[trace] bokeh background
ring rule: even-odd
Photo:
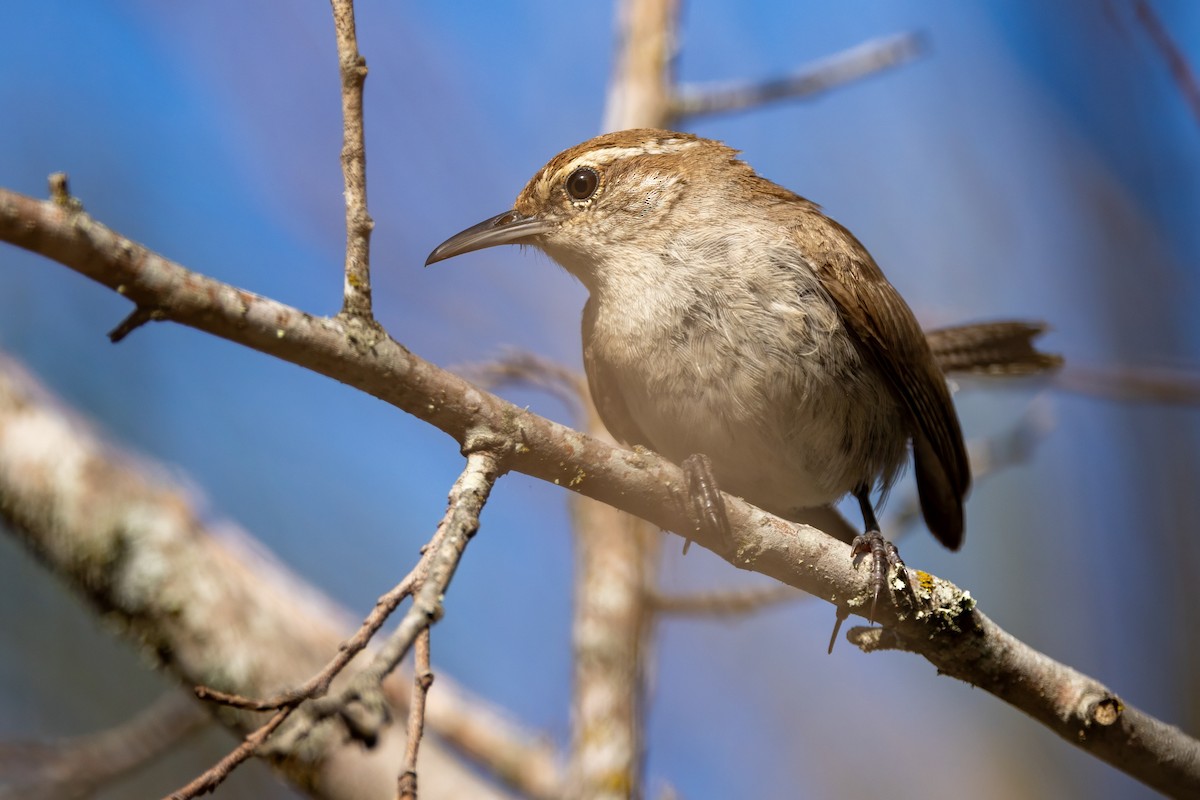
[[[765,78],[880,35],[921,30],[929,48],[916,62],[820,98],[697,123],[692,130],[733,143],[764,174],[811,198],[857,233],[925,321],[939,323],[1014,316],[1051,320],[1048,346],[1080,365],[1197,365],[1200,352],[1200,126],[1129,0],[1069,4],[1019,0],[860,3],[687,3],[678,72],[683,81]],[[44,197],[47,174],[61,169],[95,218],[189,267],[316,313],[340,308],[343,226],[338,81],[328,4],[228,0],[200,3],[42,1],[0,5],[0,185]],[[161,461],[190,484],[211,518],[243,525],[306,579],[357,612],[407,571],[442,510],[461,459],[447,436],[347,387],[188,329],[152,324],[115,347],[103,335],[127,313],[127,303],[64,268],[12,248],[0,247],[0,344],[123,445]],[[376,312],[393,337],[440,365],[484,360],[510,344],[577,366],[583,289],[541,255],[509,247],[422,269],[425,254],[447,235],[505,209],[530,175],[555,152],[597,133],[612,59],[612,9],[608,3],[424,4],[360,2],[359,45],[369,64],[366,113]],[[978,484],[970,502],[967,547],[951,555],[923,533],[904,538],[905,560],[970,588],[986,612],[1023,640],[1105,682],[1129,702],[1192,733],[1200,732],[1200,637],[1195,577],[1200,567],[1200,410],[1114,400],[1025,385],[963,389],[959,403],[969,436],[1004,433],[1036,402],[1057,424],[1028,462]],[[824,655],[833,609],[810,599],[736,621],[665,621],[658,629],[649,717],[648,790],[674,786],[683,797],[1147,797],[1150,791],[1085,755],[988,695],[937,675],[926,662],[900,653],[865,656],[846,644]],[[568,728],[571,548],[564,491],[515,474],[500,482],[434,634],[434,666],[565,744]],[[13,542],[0,536],[0,737],[58,736],[95,730],[125,719],[167,686]],[[106,796],[154,796],[179,785],[231,743],[214,732]],[[672,588],[715,589],[748,582],[708,554],[670,548],[663,579]],[[1200,63],[1200,4],[1163,0],[1151,3],[1192,64]],[[228,796],[291,797],[264,769],[237,774]],[[544,394],[511,390],[507,397],[565,422],[569,411]]]

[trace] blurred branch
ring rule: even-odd
[[[372,305],[369,266],[369,242],[374,223],[368,212],[366,194],[366,155],[363,118],[363,89],[367,72],[366,62],[357,47],[353,0],[331,0],[336,38],[340,77],[343,123],[343,142],[341,158],[345,190],[347,242],[346,246],[343,315],[367,321],[372,320]]]
[[[541,390],[558,399],[576,416],[580,413],[589,395],[584,377],[572,369],[532,352],[514,349],[508,349],[491,361],[453,366],[449,369],[490,391],[496,391],[510,385],[522,385]]]
[[[469,539],[479,527],[478,515],[500,471],[495,458],[488,452],[471,452],[464,470],[450,492],[449,508],[417,565],[399,584],[379,599],[354,636],[339,645],[334,659],[300,687],[264,701],[197,686],[197,695],[237,709],[279,711],[266,723],[251,733],[239,747],[182,789],[173,794],[171,800],[186,800],[213,791],[235,767],[257,753],[270,735],[307,701],[323,697],[334,679],[366,645],[403,599],[413,597],[413,605],[388,641],[332,702],[314,703],[304,708],[301,721],[291,726],[288,739],[272,741],[270,751],[287,756],[318,722],[339,716],[351,737],[373,746],[387,720],[386,702],[383,696],[382,683],[412,646],[441,615],[441,600]],[[410,731],[422,734],[426,683],[410,705]],[[415,795],[417,739],[406,743],[405,764],[411,759],[411,787]],[[417,681],[433,680],[428,666],[428,640],[423,647],[424,663],[418,665]]]
[[[867,41],[803,68],[791,75],[755,83],[732,83],[710,86],[681,87],[671,106],[671,116],[691,122],[698,117],[747,110],[782,100],[808,98],[912,61],[924,52],[925,44],[922,35],[910,32]]]
[[[1157,14],[1147,0],[1135,0],[1134,4],[1137,18],[1146,30],[1155,46],[1163,57],[1174,80],[1196,120],[1200,123],[1200,83],[1182,51],[1175,42]]]
[[[676,54],[679,0],[620,0],[617,4],[617,41],[615,46],[613,75],[610,80],[602,125],[603,131],[614,131],[637,127],[671,127],[674,122],[672,65]]]
[[[568,763],[568,788],[570,796],[588,800],[624,798],[641,794],[645,744],[644,713],[646,669],[650,659],[652,617],[647,601],[647,588],[656,570],[663,540],[658,531],[642,520],[596,501],[581,497],[571,503],[576,553],[572,626],[573,670],[570,756]],[[617,34],[613,68],[602,125],[605,130],[670,126],[668,107],[672,84],[671,67],[675,55],[678,0],[621,0],[616,4]],[[588,392],[582,392],[585,430],[594,435],[609,438]]]
[[[729,590],[690,595],[671,595],[656,593],[651,595],[650,602],[654,612],[678,616],[729,616],[750,614],[781,603],[797,599],[804,596],[792,587],[784,585]]]
[[[194,698],[174,691],[165,694],[135,717],[115,727],[95,733],[51,742],[0,741],[0,800],[82,800],[95,794],[104,787],[164,753],[183,739],[212,722],[211,718]]]
[[[442,617],[442,601],[467,545],[479,527],[479,516],[495,482],[504,471],[493,453],[483,449],[469,452],[466,465],[450,491],[448,508],[433,537],[424,549],[425,555],[406,580],[411,580],[413,603],[387,641],[376,651],[367,665],[348,680],[333,697],[318,699],[302,707],[287,730],[268,746],[268,753],[287,753],[301,748],[306,739],[318,735],[319,724],[332,720],[344,724],[350,736],[372,747],[391,719],[383,692],[383,682],[432,624]],[[422,659],[418,659],[415,677],[424,687],[414,701],[410,695],[409,719],[424,713],[426,681],[432,681],[426,644]],[[414,769],[418,742],[409,741],[406,746],[405,765],[411,753]],[[423,731],[423,720],[410,721],[410,730]],[[415,791],[416,777],[414,772],[410,787]]]
[[[142,649],[187,686],[216,683],[250,697],[299,685],[337,650],[348,616],[274,562],[236,529],[210,530],[199,521],[185,492],[150,473],[152,468],[106,446],[80,421],[72,417],[14,363],[0,355],[0,514],[12,531],[76,592],[104,610],[125,638]],[[437,775],[422,782],[427,797],[500,797],[500,793],[476,777],[445,750],[447,744],[528,797],[557,797],[558,770],[553,753],[540,737],[530,733],[444,679],[428,702],[427,724],[440,737],[422,749],[422,764]],[[303,753],[284,754],[270,764],[295,784],[322,798],[357,798],[370,791],[393,792],[404,745],[403,737],[385,735],[372,753],[338,736],[310,737]],[[216,720],[237,734],[258,726],[247,712],[217,707]],[[398,716],[408,707],[408,692],[393,680],[386,687],[387,702]]]
[[[1191,406],[1200,405],[1200,373],[1194,369],[1140,366],[1090,367],[1071,364],[1055,377],[1054,382],[1057,387],[1068,391],[1127,402],[1147,402]]]

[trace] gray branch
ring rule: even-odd
[[[746,110],[784,100],[805,99],[912,61],[924,51],[924,40],[919,34],[910,32],[868,41],[810,65],[790,75],[760,82],[734,82],[716,85],[684,87],[678,90],[671,109],[673,116],[690,122],[699,117]]]

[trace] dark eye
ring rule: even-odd
[[[566,180],[566,189],[571,198],[577,201],[587,200],[595,193],[599,182],[599,176],[595,170],[587,167],[575,169]]]

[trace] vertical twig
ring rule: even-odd
[[[610,131],[638,127],[670,127],[671,110],[674,106],[672,68],[676,47],[676,29],[678,13],[678,0],[622,0],[618,4],[617,54],[603,121],[603,130]]]
[[[579,497],[574,503],[577,557],[573,634],[574,687],[569,782],[571,796],[583,798],[621,798],[640,795],[644,738],[642,709],[648,632],[651,616],[647,593],[648,577],[654,574],[662,536],[654,526],[591,500]],[[623,0],[618,5],[618,39],[616,61],[603,123],[606,131],[638,127],[669,127],[672,89],[671,66],[674,54],[677,0]],[[591,434],[606,435],[593,405],[588,401],[586,425]]]
[[[363,88],[367,72],[366,62],[357,47],[353,0],[331,0],[336,33],[341,89],[343,122],[344,126],[341,160],[344,175],[347,236],[343,315],[371,320],[372,312],[369,267],[369,242],[374,223],[368,212],[366,196],[366,160],[363,118]]]
[[[398,783],[398,795],[401,800],[417,800],[417,774],[416,769],[419,746],[423,735],[426,699],[430,687],[434,679],[430,661],[430,630],[426,627],[415,641],[413,685],[409,708],[404,765]]]

